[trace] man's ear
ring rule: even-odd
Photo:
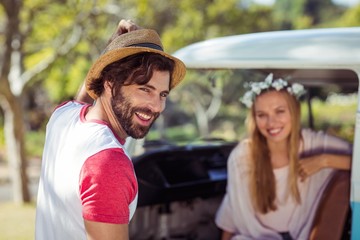
[[[111,96],[112,92],[112,88],[113,84],[108,81],[105,81],[104,85],[104,89],[106,94],[110,94]]]

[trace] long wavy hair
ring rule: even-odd
[[[270,153],[266,139],[261,133],[256,125],[255,116],[255,104],[253,104],[249,112],[247,120],[247,124],[250,141],[250,155],[252,168],[250,182],[250,193],[254,204],[254,208],[259,212],[264,214],[277,209],[275,201],[276,199],[276,184],[270,157]],[[300,103],[296,98],[285,90],[280,90],[279,92],[285,99],[288,104],[291,117],[291,131],[288,139],[289,177],[288,191],[298,204],[301,202],[300,196],[297,183],[299,154],[298,154],[301,137],[300,108]],[[264,93],[275,90],[263,91]]]

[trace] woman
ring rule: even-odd
[[[252,83],[251,88],[244,96],[242,101],[250,110],[248,118],[248,124],[249,138],[240,142],[230,154],[228,162],[228,179],[227,192],[217,213],[216,220],[217,226],[223,230],[222,240],[229,239],[235,240],[244,239],[308,239],[313,217],[322,192],[336,169],[349,170],[351,165],[351,145],[343,140],[326,134],[322,132],[316,132],[309,129],[301,129],[300,122],[300,104],[298,98],[305,92],[303,86],[299,84],[290,85],[282,79],[273,80],[273,76],[271,73],[264,82]]]

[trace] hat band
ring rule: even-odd
[[[136,44],[130,45],[128,47],[136,46],[139,47],[145,47],[154,49],[158,50],[163,51],[162,47],[158,45],[151,43],[140,43]]]

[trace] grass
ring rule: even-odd
[[[0,202],[0,233],[0,240],[27,240],[34,239],[35,223],[35,204],[18,205],[14,203],[8,202]]]

